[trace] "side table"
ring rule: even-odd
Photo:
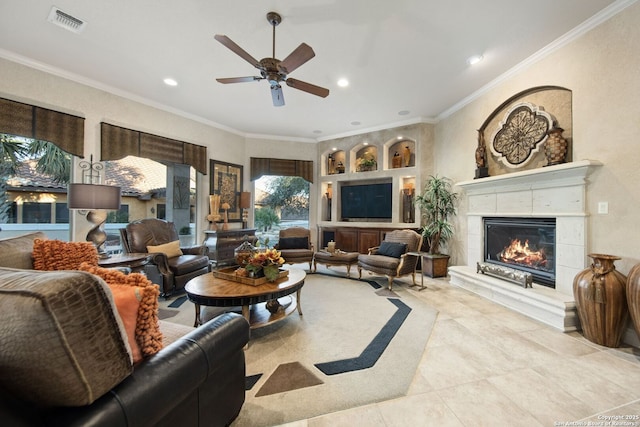
[[[410,251],[412,252],[407,252],[406,255],[411,256],[422,258],[422,256],[427,254],[427,252],[415,251]],[[421,280],[421,284],[419,289],[420,291],[426,288],[424,285],[424,273],[421,269],[420,274]],[[416,263],[416,267],[414,267],[414,275],[415,275],[417,268],[417,261]],[[411,287],[416,286],[418,285],[413,284],[409,286]]]
[[[150,253],[123,253],[114,255],[108,258],[98,260],[98,265],[105,268],[124,267],[130,268],[132,272],[143,272],[144,266],[150,262],[151,258]]]

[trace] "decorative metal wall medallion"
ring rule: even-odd
[[[547,131],[553,126],[553,118],[540,107],[527,103],[519,103],[510,109],[500,123],[490,146],[491,150],[498,160],[508,167],[513,168],[523,166],[531,159],[533,154],[537,152],[542,148],[547,137]]]

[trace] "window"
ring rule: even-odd
[[[160,203],[158,203],[157,206],[157,218],[165,220],[166,218],[166,204]]]
[[[51,223],[51,219],[52,203],[44,203],[24,202],[22,209],[22,223]]]
[[[107,218],[107,223],[129,223],[129,204],[121,204],[119,211],[109,211]]]
[[[68,224],[69,222],[69,211],[67,207],[67,203],[61,203],[57,202],[56,204],[55,202],[55,223],[60,224]]]

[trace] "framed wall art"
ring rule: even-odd
[[[228,220],[231,222],[238,222],[242,221],[242,213],[240,207],[240,198],[243,188],[243,166],[214,160],[210,160],[210,194],[215,194],[220,195],[220,215],[224,213],[222,206],[227,202],[230,207],[228,211]]]

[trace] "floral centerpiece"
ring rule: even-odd
[[[258,277],[264,275],[269,282],[273,282],[278,278],[279,272],[279,267],[284,264],[285,260],[281,255],[281,252],[275,249],[265,249],[267,250],[257,252],[250,258],[245,268],[248,271]]]

